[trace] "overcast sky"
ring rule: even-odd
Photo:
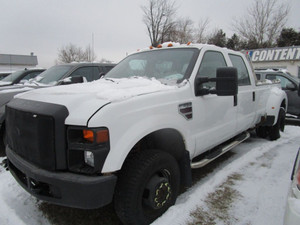
[[[58,49],[71,43],[84,48],[91,44],[94,36],[94,49],[98,60],[103,58],[117,62],[126,56],[126,54],[148,46],[150,43],[146,28],[142,20],[143,14],[141,6],[146,4],[149,0],[0,0],[0,54],[12,54],[29,55],[32,51],[38,58],[39,66],[47,68],[55,64],[57,57]],[[211,30],[222,29],[229,38],[234,32],[231,25],[234,18],[241,18],[246,12],[247,8],[255,0],[177,0],[178,9],[177,14],[178,17],[188,17],[197,24],[199,20],[209,18],[210,22],[208,28]],[[287,26],[292,27],[298,31],[300,28],[300,0],[278,0],[284,2],[289,2],[291,9]]]

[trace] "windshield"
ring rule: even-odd
[[[55,85],[58,81],[62,79],[67,72],[69,71],[72,66],[70,65],[57,65],[48,69],[42,73],[37,76],[36,79],[37,82],[48,85]]]
[[[109,72],[107,74],[104,78],[120,78],[141,77],[154,78],[160,81],[165,84],[170,84],[170,85],[178,83],[185,79],[189,78],[191,72],[193,67],[196,60],[196,56],[199,50],[192,48],[183,48],[179,49],[165,49],[149,51],[139,53],[128,56]]]
[[[24,71],[22,70],[23,71],[19,71],[12,73],[1,80],[2,81],[8,82],[12,82],[18,78],[21,74],[23,74]]]

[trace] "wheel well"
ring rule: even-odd
[[[146,136],[139,141],[133,148],[130,152],[141,151],[148,149],[157,149],[168,153],[174,157],[177,161],[180,160],[185,150],[185,144],[182,136],[177,130],[171,129],[163,129],[151,133]]]
[[[283,107],[285,111],[287,110],[286,105],[286,100],[283,100],[280,107]]]
[[[149,149],[156,149],[161,151],[166,152],[173,156],[176,160],[178,164],[180,171],[180,182],[182,186],[186,187],[190,187],[192,184],[192,178],[189,152],[185,149],[185,143],[183,137],[177,130],[173,129],[162,129],[157,131],[156,131],[149,134],[140,140],[132,149],[129,154],[130,155],[140,151],[143,151]]]

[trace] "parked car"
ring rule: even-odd
[[[140,51],[128,56],[101,79],[95,82],[69,86],[35,90],[17,96],[7,104],[6,110],[7,154],[9,169],[21,186],[39,199],[65,206],[88,209],[98,208],[114,201],[116,211],[123,224],[145,225],[150,223],[165,212],[175,202],[181,186],[191,186],[191,169],[204,166],[250,137],[248,130],[259,126],[265,129],[271,141],[280,138],[280,130],[283,130],[287,96],[276,83],[261,85],[257,84],[251,65],[242,53],[210,45],[193,44],[181,45],[167,43],[159,48]]]
[[[10,74],[1,80],[0,81],[0,87],[12,85],[20,83],[23,83],[28,80],[34,78],[41,73],[45,71],[45,69],[26,69],[18,71],[15,72]]]
[[[288,104],[287,113],[295,116],[300,117],[300,98],[299,93],[298,93],[300,80],[296,77],[290,74],[285,70],[265,69],[267,70],[255,70],[255,72],[257,79],[261,81],[266,79],[271,80],[280,80],[282,89],[286,92],[288,99]]]
[[[17,94],[31,90],[36,89],[49,87],[59,85],[64,85],[69,84],[86,82],[93,81],[98,79],[105,74],[115,66],[115,64],[97,63],[69,63],[71,64],[56,65],[39,74],[39,75],[25,83],[21,86],[14,85],[7,87],[0,87],[0,151],[4,151],[5,127],[5,105]]]
[[[13,72],[16,72],[14,71],[9,72],[3,71],[1,72],[0,73],[0,80],[1,80]]]
[[[290,186],[286,204],[285,214],[284,219],[284,225],[299,225],[300,223],[300,149],[299,149],[295,160],[293,169],[291,177],[291,184]]]

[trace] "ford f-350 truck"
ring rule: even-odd
[[[116,213],[124,224],[149,224],[174,204],[181,185],[187,186],[191,185],[191,169],[202,167],[249,137],[249,130],[256,129],[258,136],[265,137],[275,140],[280,137],[280,130],[284,130],[284,121],[287,104],[286,94],[280,89],[280,84],[257,83],[251,65],[242,53],[210,45],[195,44],[179,45],[167,43],[157,48],[151,48],[130,55],[123,60],[103,78],[96,82],[35,90],[19,95],[7,104],[6,110],[7,154],[9,169],[21,186],[39,199],[61,205],[87,209],[98,208],[114,201]]]

